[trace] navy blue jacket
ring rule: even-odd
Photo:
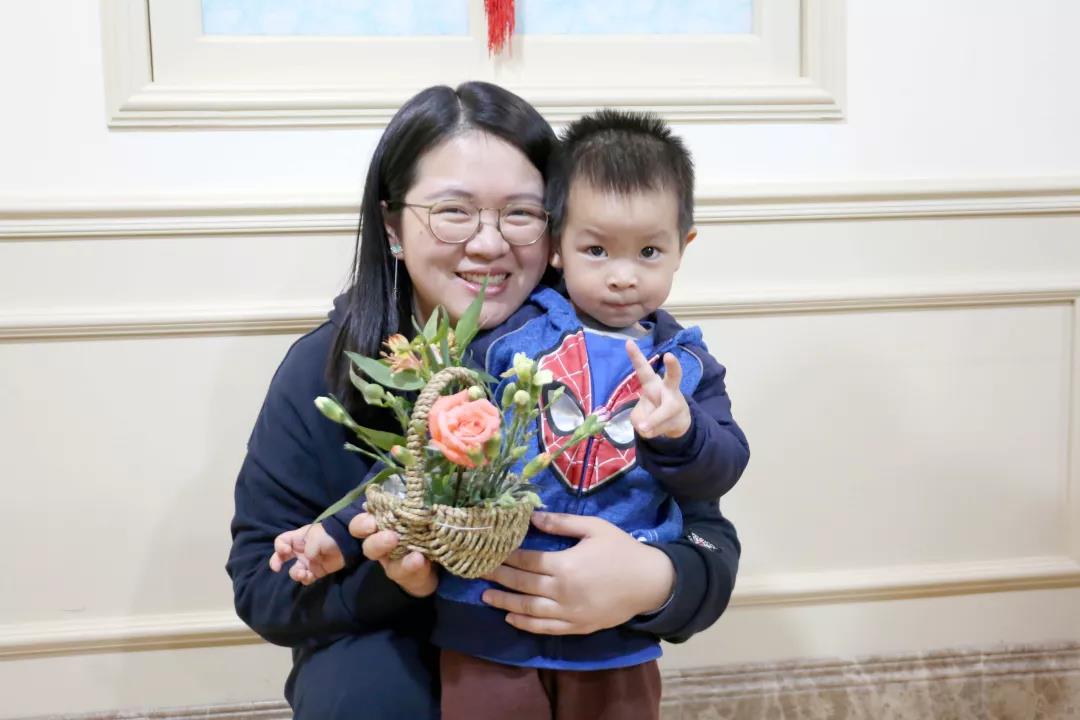
[[[248,450],[235,485],[235,512],[231,527],[233,541],[226,568],[233,582],[235,606],[239,617],[267,641],[293,649],[294,668],[285,692],[290,702],[303,693],[304,667],[328,656],[351,657],[345,650],[357,637],[382,636],[388,628],[403,628],[422,635],[432,620],[432,600],[412,598],[386,577],[379,564],[361,559],[358,541],[346,535],[338,539],[349,562],[345,569],[305,588],[284,573],[273,573],[267,565],[277,534],[304,525],[353,488],[366,475],[370,464],[361,456],[343,450],[344,443],[352,440],[346,429],[324,418],[313,405],[314,398],[330,392],[323,373],[342,311],[336,308],[328,321],[295,342],[275,374],[248,443]],[[660,613],[628,623],[632,629],[678,643],[711,625],[725,609],[735,582],[740,546],[733,526],[722,516],[715,501],[681,501],[685,534],[677,541],[656,545],[670,558],[676,570],[676,584],[671,601]],[[431,693],[431,677],[410,678],[417,692]],[[433,677],[438,667],[431,661],[426,666]],[[381,662],[379,657],[369,658],[373,666]]]

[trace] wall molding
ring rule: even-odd
[[[661,713],[663,720],[722,717],[734,720],[757,720],[761,718],[848,717],[876,718],[937,717],[976,718],[999,717],[998,707],[1022,707],[1035,713],[1033,702],[1039,703],[1039,718],[1065,718],[1080,702],[1080,644],[1076,642],[872,657],[849,660],[814,659],[664,671]],[[285,720],[292,715],[285,701],[275,700],[169,709],[112,711],[68,716],[69,720],[247,720],[264,719]]]
[[[349,193],[330,191],[271,196],[245,197],[223,194],[143,198],[64,198],[0,196],[0,242],[220,235],[356,234],[359,190]],[[702,188],[696,199],[696,222],[700,225],[765,222],[794,222],[941,217],[978,217],[1080,214],[1080,176],[1048,178],[922,179],[828,183],[733,185]]]
[[[56,311],[0,315],[0,341],[26,341],[252,334],[300,334],[313,328],[325,320],[330,305],[325,301],[299,301],[293,304],[276,306],[244,305],[214,307],[106,308],[73,312],[61,308]],[[1019,286],[992,284],[911,288],[901,292],[890,286],[876,284],[830,292],[825,290],[795,293],[781,289],[765,289],[753,294],[700,297],[690,302],[677,300],[664,306],[680,320],[693,320],[737,316],[991,306],[1015,306],[1045,304],[1075,304],[1080,298],[1080,285],[1062,285],[1054,284]]]
[[[153,650],[250,644],[264,642],[229,611],[134,616],[0,625],[0,660],[56,655],[69,655],[102,652]]]
[[[59,312],[0,315],[0,342],[11,341],[85,340],[138,337],[293,334],[298,335],[311,330],[325,319],[330,308],[329,303],[312,302],[290,306],[245,306],[210,308],[201,307],[177,308],[104,309],[79,312]]]
[[[917,597],[1041,589],[1080,586],[1080,563],[1068,557],[1033,557],[974,562],[743,576],[739,579],[731,605],[735,607],[899,599]],[[230,611],[83,619],[68,621],[0,625],[0,660],[56,655],[72,655],[101,652],[122,652],[259,643],[263,642]]]
[[[901,599],[920,597],[1080,586],[1080,562],[1068,556],[1047,556],[955,563],[946,563],[808,572],[764,574],[748,574],[739,578],[731,603],[733,607],[748,606]]]

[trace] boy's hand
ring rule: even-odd
[[[320,522],[283,533],[275,539],[275,551],[269,560],[272,571],[279,572],[288,560],[295,558],[296,562],[289,568],[289,576],[294,580],[304,585],[309,585],[319,579],[344,568],[344,558],[333,538],[326,532]]]
[[[269,560],[269,566],[275,572],[280,572],[285,564],[303,553],[304,546],[303,539],[309,526],[305,526],[281,533],[274,540],[274,551]]]
[[[678,360],[670,353],[664,355],[665,376],[661,378],[653,369],[641,351],[633,341],[628,340],[626,344],[627,352],[642,388],[640,397],[630,416],[631,423],[638,434],[645,439],[659,437],[680,438],[690,430],[692,420],[689,407],[680,389],[682,373]]]

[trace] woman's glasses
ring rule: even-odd
[[[428,205],[401,202],[389,204],[390,209],[395,210],[404,207],[427,210],[427,224],[431,232],[439,241],[450,244],[459,244],[467,242],[479,232],[481,224],[481,215],[484,210],[492,210],[498,212],[495,226],[509,245],[528,246],[540,239],[548,226],[549,214],[540,206],[528,204],[511,204],[501,208],[479,208],[460,200],[451,200]]]

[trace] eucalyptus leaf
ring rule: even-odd
[[[407,391],[418,390],[424,386],[424,381],[415,377],[403,377],[404,374],[393,375],[390,369],[378,361],[353,352],[346,351],[346,354],[356,366],[375,382],[392,389]]]
[[[389,467],[384,469],[369,479],[363,482],[325,510],[316,518],[315,523],[321,522],[336,513],[355,502],[364,492],[369,484],[379,484],[401,471],[396,468]]]

